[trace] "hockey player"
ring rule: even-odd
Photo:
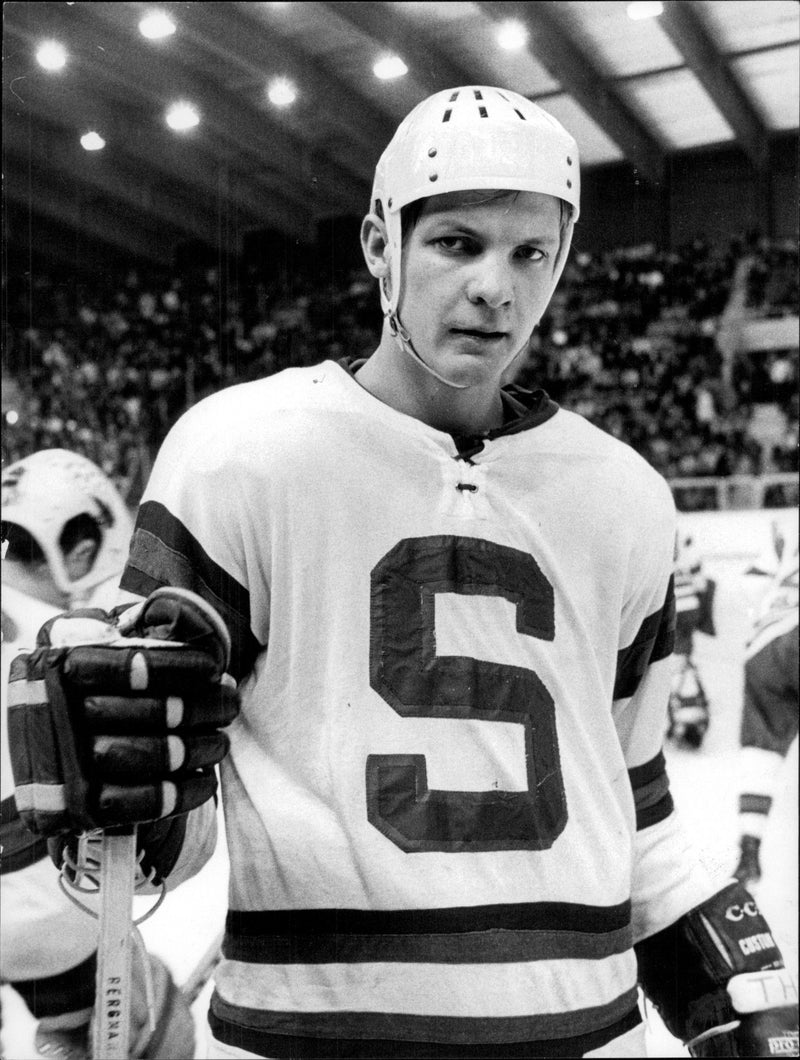
[[[709,723],[709,704],[693,654],[695,632],[701,632],[714,637],[713,602],[716,585],[714,580],[704,575],[701,558],[690,534],[679,534],[676,543],[675,586],[676,622],[673,677],[669,700],[669,718],[668,735],[678,743],[694,748],[700,747]]]
[[[87,1055],[88,1033],[95,991],[97,922],[64,896],[44,841],[26,830],[15,805],[6,731],[6,687],[10,660],[22,645],[31,645],[41,624],[67,607],[96,602],[107,608],[114,602],[133,526],[123,501],[107,477],[87,458],[64,450],[52,449],[36,453],[9,466],[2,475],[2,510],[4,553],[2,568],[2,688],[2,876],[0,880],[0,979],[16,988],[37,1021],[34,1038],[37,1055],[77,1060]],[[151,972],[159,1016],[155,1035],[150,1031],[143,970],[135,963],[137,992],[134,1003],[133,1057],[193,1057],[193,1021],[163,963],[151,958]]]
[[[734,875],[744,884],[757,882],[761,877],[760,848],[782,763],[798,731],[798,549],[796,539],[791,546],[784,542],[779,566],[772,584],[761,603],[747,648],[744,672],[744,701],[740,732],[742,789],[739,797],[740,857]]]
[[[175,670],[191,649],[160,655],[146,645],[55,648],[69,624],[53,625],[11,676],[59,724],[72,759],[96,785],[87,799],[65,790],[56,807],[36,807],[37,763],[23,731],[16,745],[17,788],[32,826],[48,834],[78,823],[171,822],[173,840],[151,845],[151,823],[139,825],[141,849],[166,875],[198,870],[214,819],[209,768],[219,757],[231,872],[227,931],[210,1016],[213,1057],[493,1057],[642,1056],[645,1038],[637,1003],[637,975],[669,1026],[698,1055],[760,1055],[771,1048],[797,1054],[796,1009],[775,943],[754,951],[746,931],[769,937],[762,917],[734,922],[725,912],[750,897],[737,882],[720,889],[690,855],[673,810],[662,751],[674,624],[672,575],[675,513],[668,486],[634,451],[536,393],[507,384],[562,274],[579,208],[579,157],[574,139],[537,105],[504,89],[470,86],[435,94],[406,117],[379,162],[361,242],[386,318],[379,346],[366,362],[325,362],[226,390],[192,408],[171,431],[157,459],[139,514],[122,587],[145,604],[133,622],[170,634],[181,613],[157,615],[167,586],[194,590],[221,614],[230,630],[242,711],[229,727],[230,753],[201,746],[197,718],[221,728],[232,712],[212,661],[191,694]],[[141,711],[129,697],[132,658],[141,692]]]

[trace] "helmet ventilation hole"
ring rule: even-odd
[[[522,121],[527,120],[523,114],[516,108],[514,108],[515,112]]]
[[[474,92],[474,96],[476,100],[482,100],[483,98],[481,91],[475,88]]]
[[[444,113],[443,120],[442,118],[443,123],[449,121],[452,111],[449,107]]]
[[[457,90],[453,92],[449,98],[449,102],[453,102],[457,100],[459,93],[458,89]]]
[[[488,113],[486,108],[483,106],[479,106],[479,111],[480,117],[484,118],[488,117]]]

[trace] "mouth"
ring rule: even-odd
[[[501,331],[495,331],[486,329],[464,328],[455,327],[450,329],[451,333],[483,341],[498,341],[506,338],[508,333]]]

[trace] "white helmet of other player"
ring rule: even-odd
[[[14,527],[19,527],[33,538],[43,554],[55,586],[73,604],[85,599],[95,587],[122,572],[133,527],[131,518],[117,489],[103,472],[84,456],[61,449],[41,450],[9,466],[2,474],[2,507],[3,537],[13,544],[3,565],[3,581],[11,580]],[[69,554],[81,537],[95,544],[81,555]]]
[[[390,259],[389,276],[380,282],[381,305],[393,332],[407,352],[421,361],[399,319],[402,243],[401,210],[412,202],[444,193],[475,190],[526,191],[551,195],[568,204],[551,291],[555,288],[565,265],[579,208],[580,184],[578,148],[574,139],[551,115],[524,97],[509,90],[484,86],[468,86],[438,92],[417,105],[404,119],[377,164],[370,208],[385,221]]]

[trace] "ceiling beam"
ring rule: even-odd
[[[21,75],[20,88],[56,95],[69,86],[80,82],[91,100],[109,101],[108,109],[138,110],[139,122],[132,130],[138,134],[158,128],[167,132],[162,115],[167,102],[177,96],[193,100],[203,115],[200,127],[183,135],[170,133],[174,140],[182,140],[186,150],[204,144],[211,153],[233,158],[238,168],[256,185],[263,175],[270,182],[272,205],[279,217],[284,211],[307,217],[334,210],[361,209],[369,188],[356,191],[357,178],[295,138],[291,132],[243,99],[218,89],[202,74],[172,55],[167,63],[161,53],[136,33],[128,4],[99,2],[90,4],[11,4],[4,9],[4,37],[12,35],[25,46],[11,56]],[[32,59],[33,46],[45,31],[63,41],[71,57],[63,76],[53,78],[43,73]]]
[[[285,178],[282,197],[301,209],[363,208],[364,194],[353,174],[303,142],[265,110],[259,110],[240,95],[232,95],[172,55],[167,65],[147,43],[129,30],[127,4],[101,3],[75,5],[79,15],[85,19],[85,31],[105,47],[105,55],[92,63],[92,74],[109,78],[146,98],[159,109],[178,92],[187,96],[198,105],[202,115],[201,135],[211,135],[235,147],[244,159],[254,166],[281,169]]]
[[[171,265],[176,240],[176,231],[160,224],[144,224],[121,216],[119,212],[109,208],[109,204],[96,202],[80,188],[65,179],[54,177],[52,172],[47,179],[34,170],[29,169],[24,180],[6,181],[5,196],[11,201],[35,214],[50,218],[80,234],[82,240],[103,242],[119,248],[140,258],[163,265]],[[21,168],[30,166],[28,157],[18,157],[6,146],[4,150],[4,164]]]
[[[424,37],[416,26],[411,25],[399,15],[394,6],[386,3],[342,2],[325,2],[318,5],[339,18],[345,20],[362,33],[401,56],[406,63],[413,78],[427,87],[431,93],[448,88],[472,84],[476,78],[466,69],[458,63],[447,53],[431,43],[432,35]]]
[[[659,23],[681,53],[687,65],[703,86],[714,104],[732,128],[738,142],[756,170],[762,171],[766,168],[768,156],[768,133],[754,106],[733,74],[724,55],[718,49],[701,17],[696,5],[686,0],[665,0],[664,7]]]
[[[130,252],[98,240],[87,240],[82,233],[31,210],[30,205],[7,202],[5,206],[4,229],[3,235],[8,263],[7,279],[20,292],[33,283],[35,292],[35,278],[40,268],[50,273],[54,263],[65,268],[72,277],[106,271],[132,262]],[[29,300],[35,300],[35,293],[30,293]]]
[[[104,102],[102,92],[84,90],[76,85],[81,79],[65,80],[59,85],[44,77],[28,76],[27,67],[9,50],[17,43],[30,44],[30,40],[6,23],[5,32],[7,84],[16,83],[15,92],[5,91],[3,97],[4,120],[14,114],[33,124],[44,123],[47,128],[56,125],[71,130],[76,138],[95,123],[106,139],[108,156],[120,159],[121,165],[139,167],[141,181],[157,182],[164,177],[184,187],[186,195],[206,198],[217,211],[235,206],[245,227],[277,227],[307,242],[314,238],[313,210],[300,210],[274,194],[271,185],[256,178],[243,167],[240,156],[219,143],[193,142],[175,135],[153,116],[149,107],[139,105],[133,100]]]
[[[479,2],[478,6],[492,19],[499,20],[512,17],[522,22],[529,32],[528,50],[560,83],[565,93],[571,95],[587,114],[620,148],[628,160],[643,177],[654,184],[661,184],[665,171],[665,152],[654,137],[618,94],[613,85],[602,73],[589,55],[575,42],[559,17],[559,3],[552,0],[537,0],[533,2],[509,2],[494,0],[494,2]]]
[[[326,124],[345,140],[361,145],[367,152],[390,139],[393,129],[392,124],[370,100],[356,92],[337,76],[335,69],[326,65],[323,57],[311,55],[289,37],[280,35],[272,28],[260,4],[224,2],[185,6],[181,13],[182,28],[198,46],[222,58],[231,71],[229,81],[239,88],[247,86],[263,93],[269,76],[285,76],[295,81],[303,96],[313,99],[315,109],[326,116]],[[369,174],[369,165],[363,171]]]
[[[68,134],[65,130],[35,125],[18,116],[7,113],[3,123],[3,133],[6,143],[17,156],[27,158],[28,162],[64,174],[75,184],[86,184],[110,199],[125,203],[128,207],[180,229],[193,238],[216,247],[221,233],[216,217],[208,202],[189,201],[177,188],[149,179],[139,166],[126,165],[125,160],[118,156],[112,160],[104,156],[105,152],[86,152],[79,144],[75,135]]]

